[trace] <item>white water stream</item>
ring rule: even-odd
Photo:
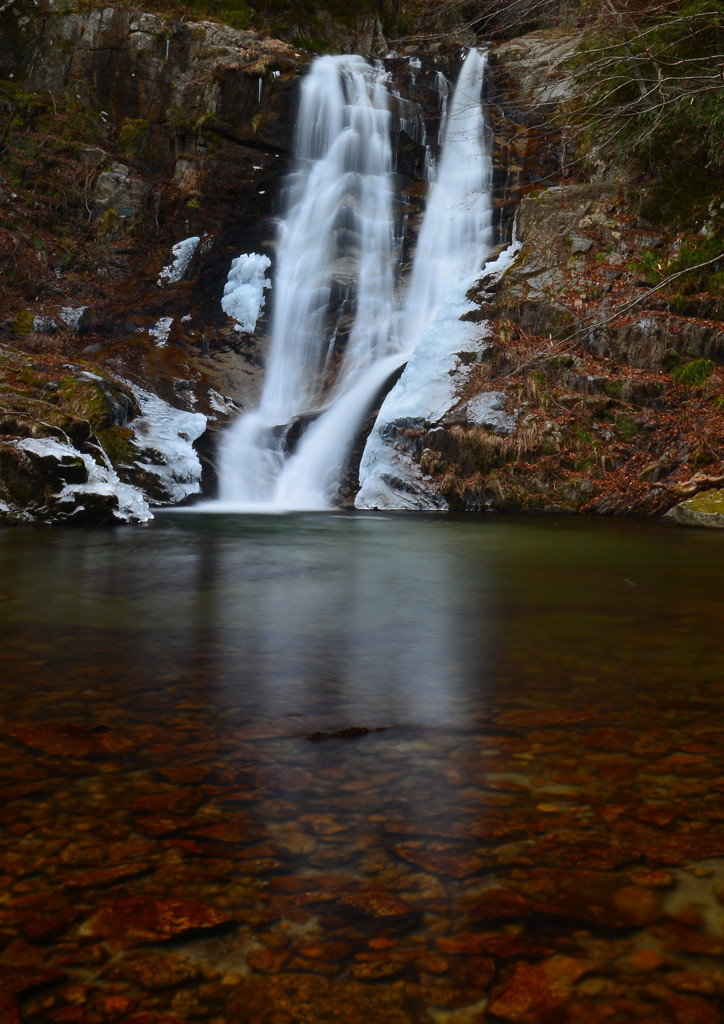
[[[390,92],[387,72],[357,56],[320,57],[303,83],[296,139],[297,169],[289,182],[288,215],[282,224],[273,289],[272,340],[264,388],[258,408],[244,415],[225,435],[221,450],[219,507],[239,510],[328,508],[356,435],[385,381],[409,358],[449,292],[479,272],[491,241],[490,187],[491,173],[481,101],[485,56],[473,49],[465,59],[444,123],[444,139],[432,183],[409,282],[400,282],[402,240],[393,210]],[[341,355],[334,342],[346,336]]]

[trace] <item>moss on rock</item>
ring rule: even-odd
[[[677,523],[683,525],[724,529],[724,488],[700,493],[675,507],[674,512],[674,517]]]

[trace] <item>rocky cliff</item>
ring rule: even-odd
[[[263,354],[259,340],[237,333],[219,303],[232,258],[244,251],[268,252],[273,248],[272,203],[287,165],[296,84],[309,58],[279,41],[209,23],[181,24],[156,15],[112,8],[76,11],[51,5],[40,15],[18,3],[4,13],[2,37],[4,148],[0,182],[2,266],[3,473],[0,493],[6,518],[96,520],[138,516],[138,507],[178,500],[207,486],[201,464],[212,465],[209,431],[252,394]],[[196,442],[171,488],[148,483],[148,466],[169,466],[173,451]],[[97,470],[108,479],[102,503],[86,499]],[[116,478],[133,490],[134,504],[120,507],[113,492]],[[162,402],[149,421],[138,399],[146,392]],[[173,420],[180,429],[164,448],[161,438]],[[175,245],[191,238],[180,261]],[[107,410],[111,394],[120,398],[119,409]],[[70,449],[58,463],[59,450],[61,444]]]
[[[5,519],[92,522],[148,518],[151,504],[175,503],[214,489],[215,431],[255,399],[267,341],[264,310],[253,332],[241,331],[220,305],[232,258],[254,251],[273,260],[281,178],[288,169],[298,82],[312,56],[297,45],[208,22],[193,23],[121,8],[75,10],[52,2],[43,8],[17,0],[0,13],[0,373],[0,513]],[[718,237],[724,215],[720,194],[685,227],[646,213],[652,180],[606,153],[593,157],[573,130],[570,111],[577,87],[574,66],[584,31],[571,19],[518,36],[510,25],[491,49],[492,75],[485,100],[493,127],[498,243],[509,244],[515,217],[520,249],[505,273],[485,274],[468,296],[465,317],[485,343],[461,348],[446,371],[451,386],[445,407],[409,423],[392,423],[387,436],[401,460],[401,507],[533,509],[660,515],[682,498],[720,480],[724,424],[724,337],[721,296],[708,280],[683,287],[661,286],[662,277],[675,275],[691,239]],[[408,90],[410,57],[429,71],[454,66],[455,44],[469,40],[471,28],[460,27],[447,44],[413,41],[391,62]],[[349,48],[389,52],[382,21],[368,19],[347,31]],[[402,155],[401,193],[414,217],[420,154],[409,139]],[[424,69],[415,87],[425,89]]]

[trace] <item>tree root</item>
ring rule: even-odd
[[[700,491],[709,488],[724,485],[724,475],[720,476],[713,476],[702,473],[696,473],[689,480],[673,485],[661,483],[655,483],[651,486],[663,489],[676,496],[682,498],[687,498],[693,496]]]

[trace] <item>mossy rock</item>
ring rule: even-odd
[[[21,336],[32,332],[34,324],[34,314],[28,310],[23,310],[17,314],[12,324],[12,330],[16,335]]]
[[[75,417],[87,420],[95,434],[115,426],[123,426],[136,415],[138,410],[132,397],[119,384],[99,378],[89,379],[79,379],[75,377],[67,377],[61,383],[61,393],[64,404]]]
[[[690,499],[677,505],[674,510],[674,518],[677,523],[683,525],[724,529],[724,489],[703,492]]]
[[[0,480],[4,492],[18,505],[30,509],[38,508],[52,499],[55,492],[62,490],[68,484],[81,484],[86,482],[88,475],[86,466],[80,455],[69,448],[67,454],[59,457],[54,453],[46,454],[24,449],[11,442],[0,444]]]
[[[138,455],[138,449],[135,443],[133,431],[125,426],[116,426],[98,431],[97,438],[109,459],[116,468],[133,464]]]

